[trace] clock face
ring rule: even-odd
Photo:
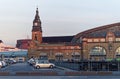
[[[36,26],[39,24],[35,23],[33,24]]]

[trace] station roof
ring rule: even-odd
[[[76,42],[77,41],[81,39],[79,38],[105,38],[107,33],[109,32],[113,32],[116,37],[120,37],[120,22],[118,23],[116,23],[102,26],[97,27],[92,29],[86,30],[75,35],[75,36],[72,41],[72,42]]]
[[[74,36],[54,36],[50,37],[43,37],[43,43],[58,43],[71,42],[71,40],[72,40]]]

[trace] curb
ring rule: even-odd
[[[19,76],[58,76],[58,73],[56,72],[16,72],[16,74],[14,75]]]
[[[61,75],[66,76],[113,76],[118,75],[119,77],[120,74],[115,74],[114,72],[110,71],[96,71],[98,72],[94,71],[67,71],[62,74],[60,74],[57,72],[53,71],[49,72],[50,71],[46,72],[39,72],[35,71],[37,72],[33,71],[35,72],[16,72],[13,74],[12,74],[9,72],[0,72],[0,76],[63,76]]]
[[[113,75],[113,72],[109,71],[110,72],[106,71],[105,72],[103,71],[98,71],[100,72],[92,71],[81,71],[79,72],[65,72],[65,75],[68,76],[108,76]]]
[[[9,76],[11,74],[8,72],[0,72],[0,76]]]

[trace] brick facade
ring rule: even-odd
[[[57,60],[61,61],[65,60],[63,61],[70,60],[75,60],[79,61],[80,59],[80,54],[81,54],[79,45],[78,44],[76,45],[70,44],[71,41],[68,41],[72,38],[70,36],[62,37],[51,37],[51,39],[49,38],[44,38],[46,39],[42,40],[42,30],[41,23],[38,13],[38,8],[36,11],[36,15],[34,21],[33,21],[32,36],[32,40],[28,49],[28,57],[31,58],[31,57],[38,58],[46,58],[50,60]],[[34,23],[40,24],[36,26],[37,25]],[[44,42],[44,41],[48,41],[49,42]]]
[[[47,37],[43,39],[42,35],[42,31],[41,22],[38,13],[38,9],[37,9],[35,18],[33,22],[32,35],[32,40],[29,45],[28,52],[28,57],[31,58],[31,57],[38,58],[44,57],[49,59],[50,60],[85,60],[93,60],[97,61],[101,60],[112,59],[119,58],[120,56],[120,23],[118,23],[102,26],[88,30],[82,32],[75,35],[76,36],[68,37],[53,37],[49,38]],[[38,22],[37,23],[37,24],[34,23]],[[69,41],[66,40],[69,39]],[[46,42],[44,42],[45,39]],[[52,42],[49,41],[53,40],[52,41]]]

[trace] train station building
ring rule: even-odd
[[[71,60],[75,61],[86,60],[102,61],[105,60],[120,59],[120,23],[116,23],[102,26],[87,30],[79,33],[75,35],[67,36],[59,36],[43,37],[42,33],[43,33],[42,29],[42,25],[39,14],[38,8],[37,8],[35,17],[33,21],[32,32],[32,39],[27,39],[17,40],[17,45],[15,45],[19,48],[27,48],[28,50],[28,56],[29,58],[33,57],[38,58],[47,58],[50,60],[68,61]]]

